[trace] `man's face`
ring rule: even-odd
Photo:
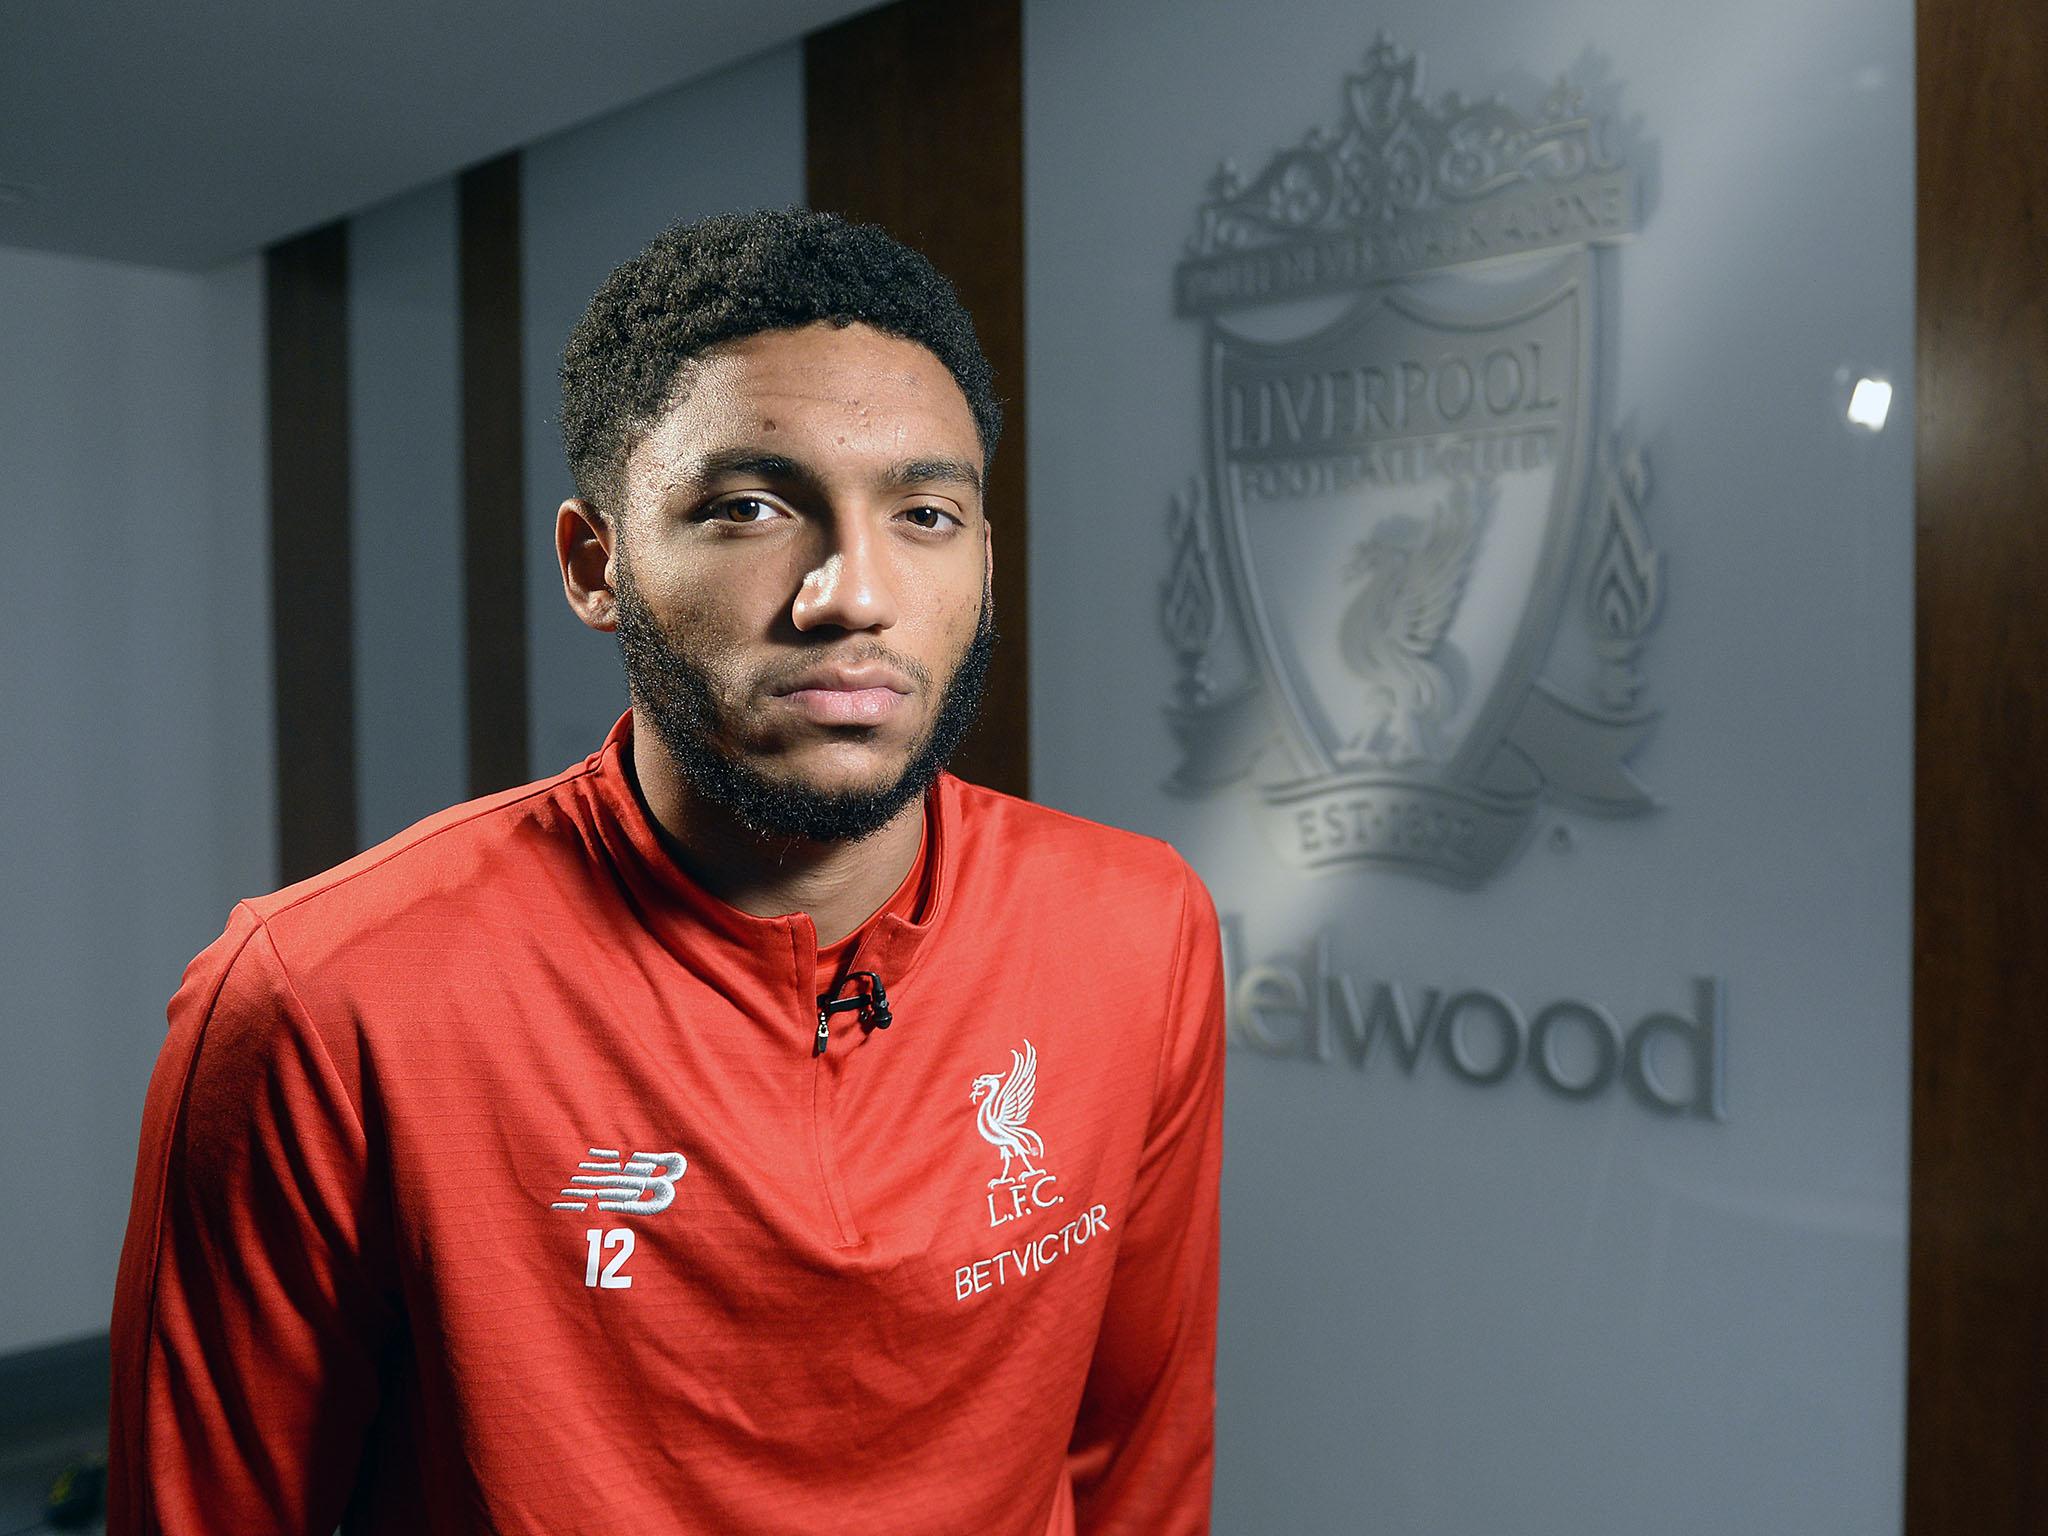
[[[695,794],[762,835],[845,841],[873,833],[926,789],[971,722],[993,642],[979,436],[964,396],[948,371],[924,348],[866,327],[817,324],[721,345],[692,365],[680,403],[630,451],[623,476],[624,519],[614,559],[617,628],[630,688]]]

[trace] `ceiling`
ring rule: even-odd
[[[205,268],[613,110],[869,7],[871,0],[349,0],[0,0],[0,243],[185,268]]]

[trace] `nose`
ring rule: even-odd
[[[792,621],[803,632],[832,627],[852,631],[889,629],[897,620],[897,598],[884,535],[864,517],[837,516],[829,523],[829,542],[823,561],[805,574],[792,607]]]

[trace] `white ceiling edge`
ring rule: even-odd
[[[279,4],[274,0],[203,0],[171,6],[139,0],[0,0],[0,244],[182,269],[206,269],[643,100],[868,8],[875,0],[510,0],[421,5],[418,0],[358,0],[331,6]]]

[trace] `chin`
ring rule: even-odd
[[[909,763],[906,758],[882,768],[871,768],[861,771],[814,771],[772,775],[774,781],[790,789],[829,799],[851,797],[870,796],[887,792],[900,781]]]
[[[764,764],[730,765],[697,783],[709,799],[724,806],[738,822],[760,835],[776,838],[803,838],[815,842],[854,842],[877,834],[915,803],[929,779],[913,775],[913,758],[903,758],[878,769],[871,765],[859,771],[777,771]]]
[[[906,771],[915,755],[911,744],[886,747],[869,743],[831,742],[757,763],[762,776],[822,794],[865,793],[888,788]]]

